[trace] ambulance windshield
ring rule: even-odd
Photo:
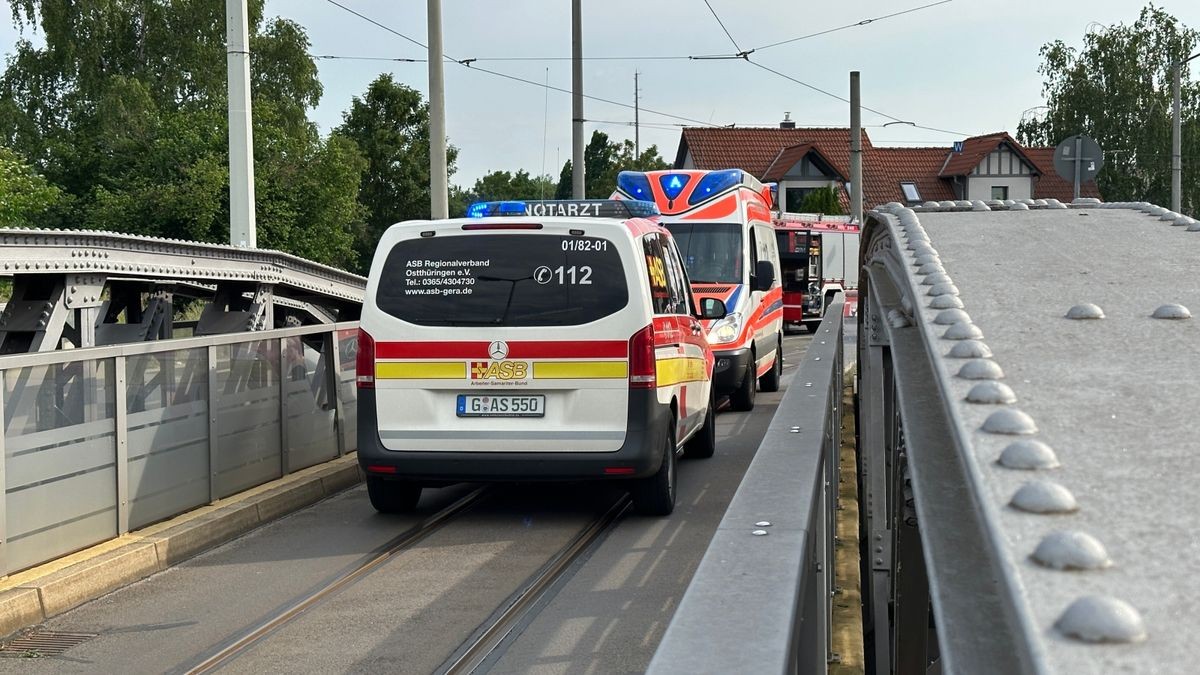
[[[663,224],[673,235],[687,268],[691,283],[719,283],[738,284],[743,283],[743,252],[742,225],[735,223],[695,223],[678,222]]]

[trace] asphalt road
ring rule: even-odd
[[[519,586],[614,500],[619,491],[607,484],[499,486],[470,511],[348,587],[287,623],[227,664],[222,673],[351,672],[433,673]],[[426,491],[417,514],[387,517],[374,513],[361,485],[251,533],[189,561],[46,622],[47,630],[93,633],[97,636],[55,657],[0,659],[0,672],[90,672],[155,673],[185,671],[240,635],[352,568],[402,531],[471,491],[472,485]],[[722,412],[718,417],[718,449],[714,458],[680,463],[678,506],[670,518],[626,517],[564,577],[532,618],[515,630],[487,664],[494,673],[643,672],[751,459],[783,393],[759,393],[755,410],[749,413]],[[785,385],[810,339],[804,335],[785,338]]]

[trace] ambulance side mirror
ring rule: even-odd
[[[753,289],[757,291],[766,291],[770,290],[775,280],[775,273],[773,264],[769,261],[761,260],[756,263],[755,273],[753,281]]]
[[[699,309],[697,318],[703,320],[715,320],[723,318],[727,315],[727,309],[723,301],[717,298],[704,298],[699,300]]]

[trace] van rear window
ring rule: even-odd
[[[629,304],[626,276],[617,247],[604,238],[525,233],[433,237],[401,241],[387,254],[376,293],[376,305],[383,311],[402,320],[423,326],[560,326],[584,324],[615,313]]]

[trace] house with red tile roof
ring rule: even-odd
[[[1005,131],[969,138],[951,147],[874,147],[866,130],[862,131],[864,204],[867,209],[893,201],[911,205],[933,200],[1054,198],[1066,202],[1073,200],[1073,186],[1053,171],[1053,148],[1025,148]],[[797,211],[806,194],[815,189],[834,186],[847,212],[850,153],[850,130],[846,128],[798,128],[786,121],[778,128],[684,128],[674,166],[683,169],[741,168],[763,181],[779,183],[779,200],[786,210]],[[1081,185],[1081,197],[1100,197],[1094,182]]]

